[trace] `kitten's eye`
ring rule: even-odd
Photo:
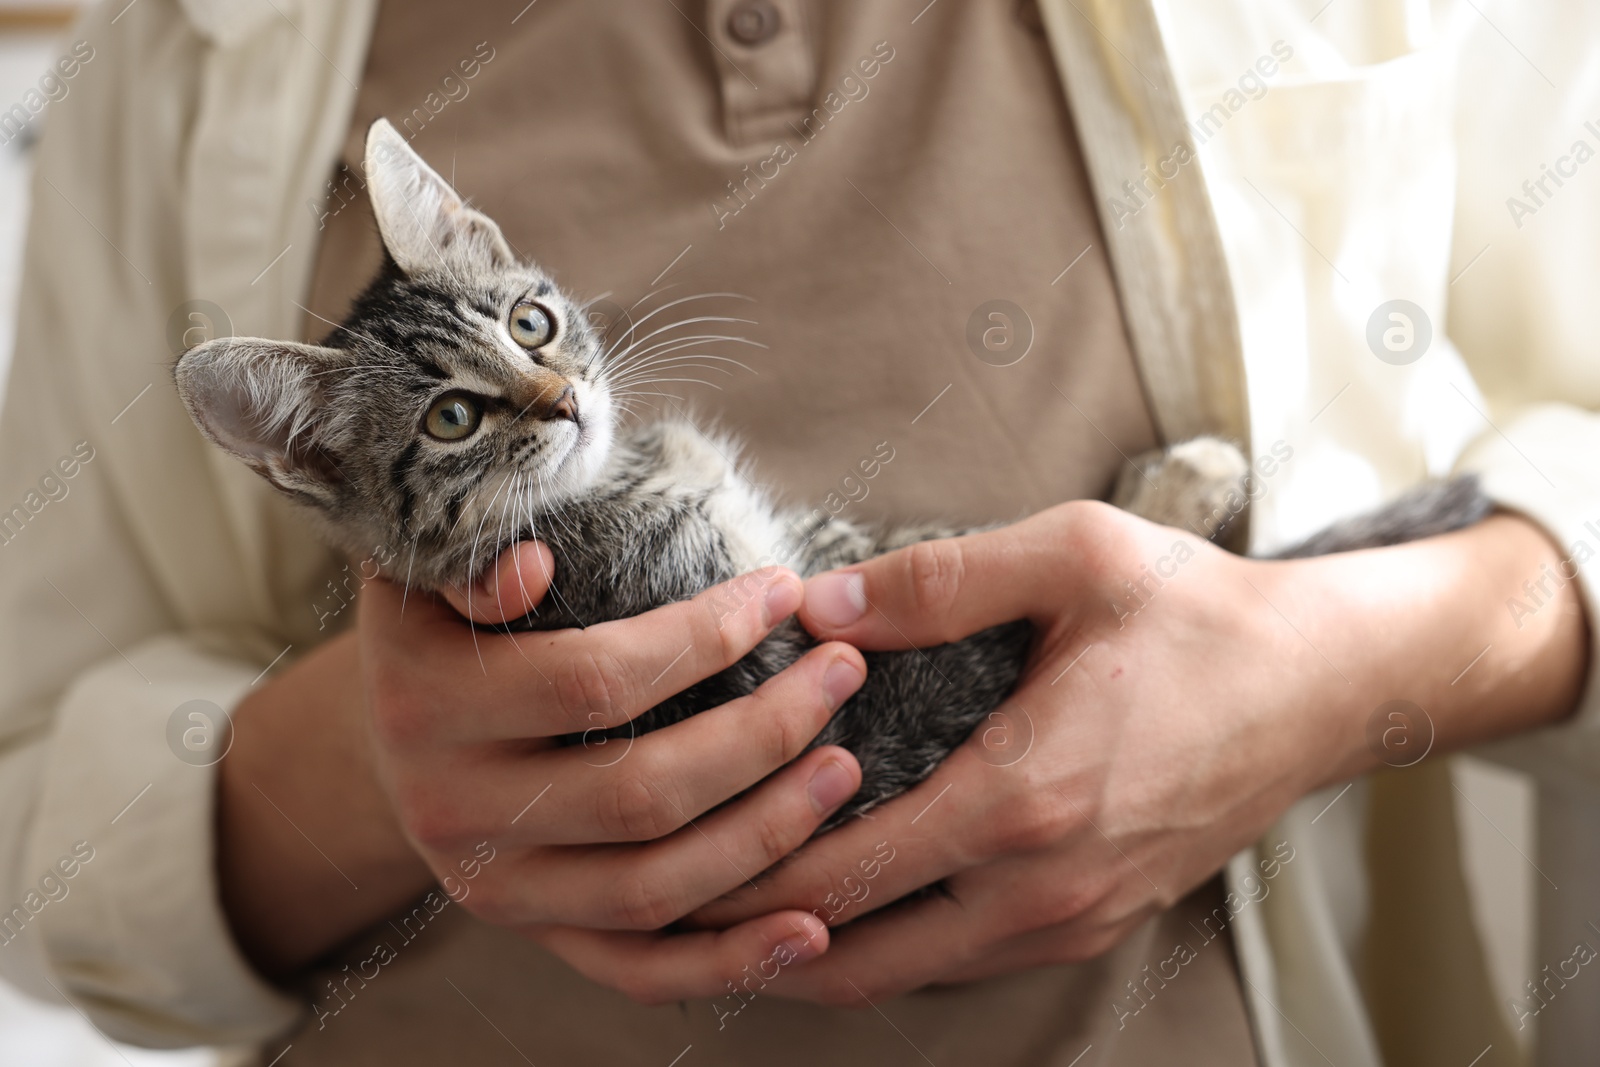
[[[480,425],[482,412],[479,404],[469,396],[459,393],[448,393],[436,400],[428,410],[423,421],[425,431],[434,438],[445,441],[461,440],[471,435]]]
[[[551,340],[554,330],[550,315],[541,306],[531,303],[520,303],[513,308],[509,321],[509,331],[513,339],[520,345],[529,349],[535,349],[543,346]]]

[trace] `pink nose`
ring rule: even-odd
[[[551,420],[564,419],[575,422],[579,419],[575,392],[570,384],[563,387],[553,401],[540,415],[543,420]]]

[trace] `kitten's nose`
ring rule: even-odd
[[[577,401],[573,387],[569,384],[563,387],[559,393],[540,415],[542,419],[551,421],[562,419],[577,422],[578,418]]]

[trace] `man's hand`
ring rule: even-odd
[[[614,931],[653,931],[745,883],[800,845],[859,786],[859,769],[850,753],[835,747],[801,752],[866,675],[860,654],[846,644],[825,643],[747,696],[667,728],[625,739],[601,736],[741,658],[800,605],[802,586],[793,572],[772,569],[640,616],[574,630],[493,636],[474,633],[442,604],[414,599],[401,616],[399,589],[372,589],[362,603],[362,657],[379,771],[407,835],[440,879],[459,878],[458,861],[486,841],[495,853],[461,901],[466,910],[499,925],[559,924]],[[807,912],[777,910],[695,943],[734,968],[788,941],[801,959],[826,949],[826,932]],[[479,618],[523,614],[544,590],[542,581],[529,589],[529,557],[547,574],[543,546],[528,545],[496,570],[486,604],[459,604]],[[576,733],[591,739],[580,746],[562,746],[556,739]],[[700,996],[721,993],[720,983],[694,991]],[[711,811],[748,788],[739,804]]]
[[[1439,752],[1553,720],[1574,706],[1587,661],[1584,621],[1572,593],[1518,631],[1502,603],[1559,553],[1524,520],[1500,516],[1466,532],[1395,548],[1306,561],[1267,563],[1231,556],[1192,536],[1092,503],[1073,503],[999,531],[911,548],[810,581],[801,618],[816,635],[874,650],[934,645],[1019,616],[1035,624],[1036,646],[1018,691],[924,785],[800,850],[769,879],[697,911],[692,924],[719,929],[767,912],[808,912],[835,927],[869,915],[869,921],[835,931],[826,957],[784,967],[771,992],[830,1004],[857,1005],[935,982],[952,982],[1099,955],[1210,876],[1303,794],[1376,765],[1365,731],[1374,710],[1390,699],[1410,699],[1430,712]],[[661,981],[638,991],[661,1000],[713,985],[723,961],[667,939],[643,940],[569,929],[540,935],[583,969],[604,979],[651,968]],[[941,879],[950,892],[878,909]],[[1498,650],[1451,684],[1487,643]],[[886,842],[894,860],[867,867]],[[676,971],[651,967],[672,951]]]
[[[771,569],[631,619],[574,630],[505,635],[471,629],[444,601],[375,581],[361,591],[356,639],[330,642],[242,704],[239,741],[223,765],[222,867],[225,898],[242,941],[263,969],[284,973],[437,880],[466,910],[500,925],[561,924],[616,931],[653,931],[753,878],[806,840],[859,786],[860,771],[852,755],[836,747],[802,750],[866,676],[860,653],[846,644],[824,643],[747,697],[634,739],[604,739],[602,731],[622,726],[663,700],[738,660],[799,606],[802,586],[793,572]],[[731,970],[785,942],[799,959],[826,951],[827,930],[804,911],[769,909],[760,918],[682,942]],[[450,595],[460,612],[485,623],[520,617],[543,598],[552,564],[544,546],[528,544],[504,554],[483,588]],[[622,988],[651,976],[643,971],[612,982]],[[557,739],[575,733],[590,739],[574,747]],[[317,878],[320,892],[305,893],[305,879]],[[321,841],[322,860],[304,842]],[[368,893],[343,892],[365,881]]]

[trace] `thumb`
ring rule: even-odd
[[[459,614],[477,623],[496,624],[519,618],[533,611],[542,600],[553,576],[553,557],[548,548],[539,541],[516,543],[503,551],[494,564],[471,586],[445,588],[441,593]]]
[[[805,628],[820,639],[845,641],[865,650],[883,650],[927,647],[959,640],[986,628],[1018,619],[1040,617],[1048,612],[1047,591],[1057,584],[1059,561],[1046,551],[1046,541],[1030,522],[961,537],[921,542],[856,565],[809,578],[799,616]]]

